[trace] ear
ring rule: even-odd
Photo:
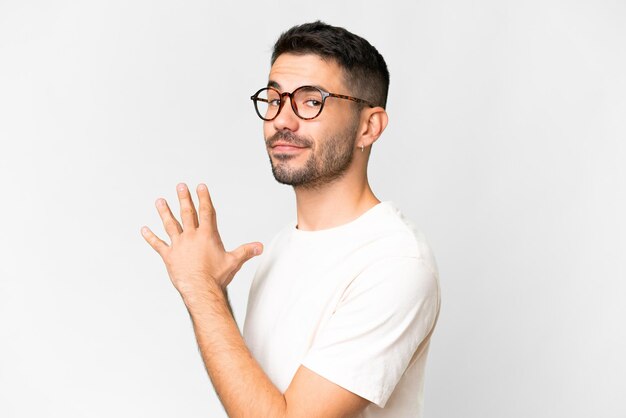
[[[361,119],[361,129],[359,133],[359,137],[356,142],[357,147],[368,147],[374,143],[380,136],[388,124],[388,115],[384,108],[380,107],[375,107],[364,110]]]

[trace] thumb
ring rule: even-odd
[[[243,244],[231,252],[235,256],[238,261],[238,265],[241,266],[250,259],[261,254],[263,251],[263,244],[259,242],[255,242],[251,243]]]

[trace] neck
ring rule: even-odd
[[[331,228],[345,224],[357,218],[362,214],[380,202],[373,193],[368,183],[366,174],[358,176],[347,174],[336,180],[313,189],[298,187],[294,188],[296,196],[298,229],[311,231]]]

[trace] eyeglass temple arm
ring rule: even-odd
[[[376,107],[373,104],[365,100],[357,98],[350,96],[332,93],[328,93],[328,95],[332,97],[345,99],[353,101],[358,103],[362,103],[366,104],[371,107]]]

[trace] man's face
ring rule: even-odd
[[[274,120],[264,122],[264,135],[274,177],[281,183],[308,188],[318,187],[341,177],[351,165],[359,119],[353,104],[345,100],[328,98],[320,115],[313,120],[304,120],[295,115],[289,102],[284,103],[282,110]],[[335,62],[325,61],[315,55],[304,55],[282,54],[277,59],[270,70],[269,85],[276,88],[281,92],[293,92],[296,88],[306,85],[319,87],[328,92],[343,94],[350,94],[343,82],[343,72]],[[290,97],[283,100],[291,101]]]

